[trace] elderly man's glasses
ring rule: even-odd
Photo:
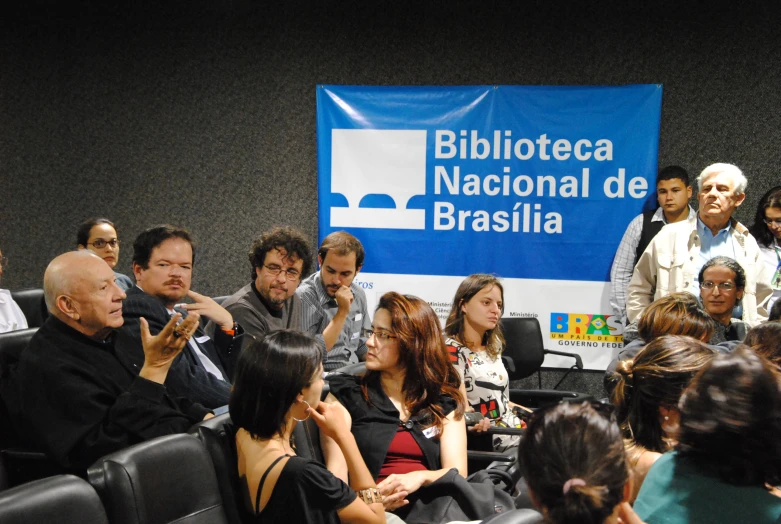
[[[736,285],[730,282],[725,282],[718,284],[711,281],[703,281],[700,286],[702,289],[711,290],[717,287],[720,291],[724,291],[728,292],[736,289]]]
[[[4,256],[0,256],[0,267],[6,267],[8,263],[8,258]]]
[[[116,248],[121,242],[115,238],[107,241],[103,239],[98,239],[93,242],[86,244],[91,245],[98,249],[102,249],[108,245],[112,247],[112,248]]]
[[[275,277],[284,271],[281,266],[275,265],[265,265],[264,263],[264,267],[268,273]],[[284,270],[285,275],[287,279],[292,281],[298,279],[302,273],[292,268],[288,268],[290,269]]]
[[[393,339],[397,338],[396,336],[389,333],[385,331],[378,331],[371,329],[362,329],[362,338],[366,339],[370,338],[374,336],[379,340],[383,342]]]
[[[764,218],[763,221],[765,223],[769,226],[776,226],[781,227],[781,218],[777,219],[774,219]]]

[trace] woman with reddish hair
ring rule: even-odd
[[[460,381],[458,373],[450,363],[438,317],[426,302],[417,297],[390,292],[381,297],[373,319],[372,328],[367,333],[366,372],[364,376],[333,374],[329,376],[330,390],[326,402],[339,407],[352,431],[362,455],[385,500],[386,510],[395,510],[404,519],[404,508],[417,491],[439,479],[454,467],[464,477],[467,472],[466,443],[463,399],[459,391]],[[341,478],[346,479],[346,464],[340,450],[330,438],[322,437],[322,444],[328,468]]]

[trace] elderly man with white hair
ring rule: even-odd
[[[742,303],[744,321],[753,326],[766,319],[767,315],[765,305],[772,292],[757,242],[746,227],[732,217],[733,212],[744,202],[747,179],[739,168],[731,164],[717,163],[705,168],[697,179],[699,210],[697,220],[680,222],[666,225],[654,238],[637,261],[629,287],[627,309],[628,321],[633,321],[649,303],[672,292],[687,291],[695,295],[699,294],[698,274],[704,263],[716,256],[727,256],[737,261],[745,271],[746,281]]]
[[[162,435],[187,431],[192,424],[210,416],[210,411],[199,404],[170,396],[164,385],[171,364],[197,328],[198,314],[191,315],[179,323],[181,315],[174,315],[158,336],[151,336],[146,320],[140,323],[145,360],[139,373],[114,349],[114,330],[123,324],[122,303],[126,293],[117,285],[114,271],[101,259],[87,250],[58,255],[48,266],[44,276],[45,300],[51,315],[37,332],[21,355],[13,380],[17,397],[9,407],[18,428],[64,468],[83,471],[101,456],[133,444]]]

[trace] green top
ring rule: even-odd
[[[738,486],[726,483],[716,477],[707,475],[697,470],[691,462],[681,458],[677,452],[669,452],[659,458],[648,472],[634,505],[634,509],[640,518],[648,524],[663,523],[768,523],[781,522],[781,498],[777,497],[760,487]]]

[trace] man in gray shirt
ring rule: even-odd
[[[319,339],[324,341],[328,355],[323,368],[328,371],[362,360],[367,350],[362,330],[371,326],[365,293],[353,281],[361,269],[365,254],[363,247],[358,239],[346,232],[340,231],[327,235],[318,251],[318,260],[320,270],[302,282],[295,294],[301,299],[303,311],[303,330]]]
[[[264,233],[253,243],[249,255],[252,281],[227,299],[222,305],[245,330],[244,346],[272,331],[283,329],[303,330],[301,300],[294,294],[301,280],[311,271],[313,257],[310,246],[303,234],[292,228],[286,227],[273,229]]]

